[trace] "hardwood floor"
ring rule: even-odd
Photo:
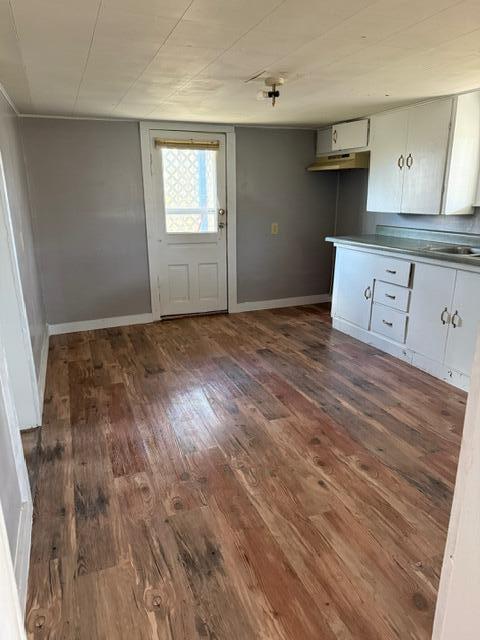
[[[39,455],[27,621],[30,638],[104,640],[166,639],[171,640],[352,640],[429,639],[450,508],[466,398],[465,394],[405,364],[331,329],[327,309],[314,306],[222,316],[210,316],[52,337],[48,367],[45,413]]]

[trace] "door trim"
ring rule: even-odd
[[[234,126],[228,125],[220,125],[155,121],[141,121],[140,126],[140,137],[145,207],[151,302],[153,320],[161,320],[159,286],[156,275],[160,272],[159,255],[159,244],[156,238],[156,218],[154,192],[151,169],[151,131],[177,131],[181,132],[190,131],[200,133],[220,133],[225,134],[226,172],[226,196],[228,217],[227,232],[227,286],[228,312],[234,312],[237,307],[236,212],[236,167],[235,134]]]
[[[39,394],[37,374],[32,349],[28,320],[19,268],[18,256],[16,247],[7,185],[3,159],[0,152],[0,225],[2,229],[0,237],[4,236],[5,240],[0,251],[0,271],[6,274],[6,282],[10,294],[6,300],[2,300],[3,308],[2,316],[5,320],[8,331],[8,353],[7,357],[9,368],[10,382],[20,429],[29,428],[40,425],[42,418],[42,408]]]

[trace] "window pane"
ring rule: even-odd
[[[162,158],[166,227],[167,233],[211,233],[217,231],[217,195],[216,172],[216,150],[162,148]]]

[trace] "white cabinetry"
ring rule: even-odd
[[[351,323],[364,329],[369,329],[371,308],[373,293],[373,265],[375,256],[371,254],[340,248],[336,252],[334,294],[335,314]]]
[[[444,358],[446,341],[448,332],[451,306],[454,292],[456,271],[452,269],[430,264],[417,263],[415,266],[414,283],[410,308],[410,318],[406,345],[412,350],[433,360],[442,362]]]
[[[326,128],[317,130],[316,157],[332,152],[332,127],[328,127]]]
[[[419,258],[412,261],[405,256],[365,249],[337,245],[332,311],[334,327],[386,351],[462,388],[468,388],[469,379],[477,333],[480,328],[480,272],[451,264],[437,263]]]
[[[406,150],[402,199],[400,212],[404,213],[427,214],[441,212],[442,194],[447,156],[447,151],[452,110],[452,100],[448,99],[422,105],[409,110],[407,144]]]
[[[332,127],[332,151],[360,148],[366,147],[368,142],[368,129],[369,121],[366,119],[337,124]]]
[[[367,204],[367,211],[421,214],[471,214],[475,200],[480,158],[480,92],[475,92],[371,116],[370,151],[370,171]]]
[[[472,366],[474,353],[474,349],[479,328],[480,316],[480,274],[458,270],[456,279],[455,290],[451,307],[451,314],[446,347],[445,362],[447,366],[468,375]]]
[[[335,124],[317,131],[317,142],[316,155],[319,156],[336,151],[366,148],[368,144],[369,124],[369,119],[363,119],[349,122]]]
[[[370,140],[371,150],[367,206],[368,211],[390,212],[397,213],[401,211],[401,206],[405,165],[407,127],[408,123],[408,110],[399,110],[372,117]]]

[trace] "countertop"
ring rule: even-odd
[[[429,246],[441,248],[450,245],[464,245],[480,247],[480,236],[438,232],[422,232],[418,234],[425,237],[410,237],[411,233],[406,237],[399,234],[400,228],[377,227],[377,234],[346,236],[326,236],[326,241],[349,246],[356,246],[394,252],[401,254],[424,257],[444,262],[457,263],[480,267],[480,256],[439,253],[429,250]],[[389,229],[393,230],[394,235],[387,235]]]

